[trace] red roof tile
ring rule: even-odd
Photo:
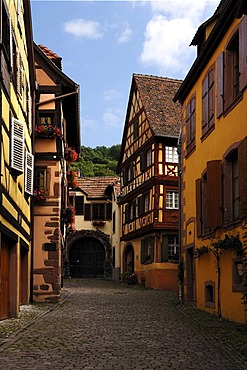
[[[181,107],[179,103],[174,103],[173,99],[175,95],[182,83],[182,80],[178,80],[169,78],[146,75],[134,74],[133,78],[136,84],[149,124],[155,135],[165,135],[178,136],[180,128],[181,118]]]
[[[62,57],[59,56],[55,53],[49,49],[45,46],[41,44],[38,45],[38,46],[43,52],[57,67],[62,70]]]
[[[119,177],[107,176],[109,177],[84,177],[78,178],[78,188],[80,188],[87,196],[87,198],[109,198],[109,192],[107,195],[106,190],[108,186],[114,186],[115,188],[116,196],[118,196],[120,192],[120,184]]]

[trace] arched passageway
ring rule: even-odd
[[[129,272],[127,273],[133,273],[135,272],[134,259],[134,250],[132,245],[131,244],[127,244],[124,249],[123,256],[123,273]]]

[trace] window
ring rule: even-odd
[[[206,76],[204,80],[203,79],[202,92],[202,135],[205,135],[214,125],[214,68],[212,68]]]
[[[246,267],[244,266],[243,261],[238,259],[234,259],[233,261],[232,259],[232,291],[235,292],[240,291],[240,292],[245,290],[244,283],[245,279],[244,281],[246,271]]]
[[[177,147],[172,147],[166,146],[165,149],[165,153],[166,157],[165,161],[171,163],[178,163],[178,156]]]
[[[133,125],[134,127],[134,141],[136,141],[138,139],[139,135],[139,124],[138,120],[136,121],[135,121]]]
[[[132,180],[134,176],[133,165],[133,164],[132,162],[130,166],[128,166],[127,171],[127,180],[128,182]]]
[[[168,259],[171,260],[178,261],[179,257],[179,252],[178,237],[176,236],[168,236]]]
[[[125,222],[128,222],[133,220],[136,216],[136,203],[134,199],[133,201],[132,201],[125,205]]]
[[[148,264],[153,263],[154,259],[154,237],[151,237],[141,240],[141,263],[144,264]]]
[[[149,194],[147,193],[139,197],[138,198],[138,215],[141,215],[149,211]]]
[[[224,52],[220,53],[217,59],[217,116],[219,116],[239,97],[241,92],[245,87],[247,83],[246,57],[247,51],[247,46],[246,42],[247,34],[247,18],[245,15],[239,24],[239,27],[232,36],[229,41]]]
[[[166,195],[166,209],[178,209],[179,201],[179,195],[177,191],[175,191],[167,190]]]
[[[112,227],[113,235],[116,231],[116,211],[113,212],[112,225]]]
[[[112,218],[112,204],[110,203],[86,203],[84,207],[84,218],[86,221],[95,220],[95,221],[100,220],[100,221],[111,220]]]
[[[208,281],[204,283],[205,297],[205,307],[208,307],[215,308],[215,283],[212,281]]]
[[[84,196],[77,196],[79,195],[75,196],[75,211],[76,215],[82,215],[84,214],[83,209],[84,211]]]
[[[42,125],[53,125],[53,114],[48,114],[48,113],[46,114],[39,114],[39,124]]]
[[[46,191],[47,189],[47,170],[44,168],[35,168],[34,175],[34,188],[40,190],[42,190]]]
[[[186,144],[187,152],[190,152],[195,146],[195,118],[196,104],[196,100],[195,96],[193,96],[188,104],[186,108],[186,138],[187,142]]]
[[[149,149],[148,150],[142,153],[140,157],[140,165],[141,171],[145,170],[148,167],[152,165],[152,151],[153,150]]]

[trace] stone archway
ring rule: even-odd
[[[108,235],[99,230],[80,230],[82,231],[77,231],[73,234],[68,236],[66,250],[64,256],[64,277],[89,278],[93,278],[102,277],[106,278],[112,277],[112,249]]]
[[[134,260],[134,249],[132,244],[130,243],[128,243],[125,247],[123,253],[123,274],[127,272],[132,273],[136,272],[135,271]]]

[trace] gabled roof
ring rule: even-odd
[[[62,70],[62,58],[52,51],[42,44],[39,44],[38,46],[49,59],[61,70]]]
[[[179,103],[173,103],[173,97],[183,82],[180,80],[149,75],[133,74],[127,110],[121,148],[120,159],[119,157],[118,168],[121,165],[123,156],[128,129],[128,125],[132,101],[134,92],[138,90],[139,94],[148,123],[154,135],[160,137],[170,137],[177,138],[179,135],[181,119],[181,107]]]
[[[133,85],[135,84],[139,92],[140,96],[148,122],[154,134],[154,135],[169,136],[178,136],[180,128],[181,116],[181,108],[179,104],[173,102],[173,98],[178,89],[183,81],[169,78],[137,74],[133,74]]]
[[[88,198],[92,198],[97,199],[95,198],[104,199],[109,199],[111,196],[111,191],[108,190],[112,190],[114,186],[115,190],[116,196],[118,196],[120,192],[120,184],[119,177],[107,176],[109,177],[84,177],[78,178],[78,188],[82,190],[86,196]]]

